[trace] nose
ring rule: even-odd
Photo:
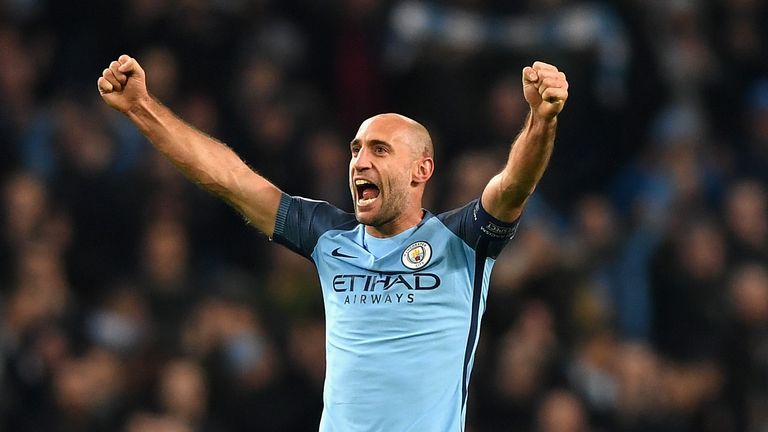
[[[368,156],[368,152],[364,146],[358,152],[356,156],[353,156],[352,161],[352,167],[357,171],[361,171],[370,168],[371,164],[370,157]]]

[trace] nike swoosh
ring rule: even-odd
[[[336,257],[351,258],[357,258],[357,257],[345,254],[341,252],[340,251],[341,248],[340,247],[335,249],[331,252],[331,255]]]

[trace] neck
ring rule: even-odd
[[[366,233],[374,237],[382,238],[391,237],[419,224],[423,218],[425,213],[423,209],[419,208],[415,211],[404,212],[390,221],[378,226],[366,225],[365,227]]]

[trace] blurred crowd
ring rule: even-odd
[[[427,124],[437,145],[437,172],[428,189],[427,206],[436,214],[475,199],[502,162],[528,111],[520,87],[520,69],[538,59],[553,63],[569,75],[571,97],[559,123],[558,139],[551,165],[525,212],[519,233],[496,263],[471,385],[467,431],[768,432],[768,18],[768,4],[759,0],[531,0],[514,2],[501,0],[161,0],[105,1],[0,0],[0,431],[124,431],[128,432],[307,431],[318,429],[324,373],[324,327],[321,292],[312,265],[254,231],[232,210],[185,179],[154,151],[130,123],[100,102],[95,83],[104,66],[124,52],[137,57],[147,72],[150,91],[192,125],[226,142],[256,169],[290,194],[322,199],[351,211],[347,182],[348,143],[362,119],[394,110]]]

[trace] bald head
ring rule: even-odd
[[[408,117],[395,113],[384,113],[369,118],[362,123],[360,127],[361,130],[368,127],[372,122],[382,122],[392,129],[396,137],[400,138],[402,142],[407,143],[411,148],[416,157],[434,157],[434,151],[431,137],[427,129],[420,123]]]

